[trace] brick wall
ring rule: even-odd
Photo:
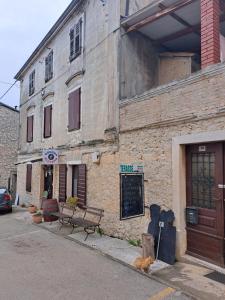
[[[216,63],[220,62],[220,40],[219,36],[220,28],[219,30],[220,24],[219,20],[220,14],[219,16],[220,9],[219,0],[201,0],[201,54],[202,66],[203,68]]]

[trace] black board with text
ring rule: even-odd
[[[143,173],[139,173],[141,174],[121,174],[120,177],[120,185],[121,189],[120,196],[120,219],[126,219],[139,216],[144,215],[144,177]]]

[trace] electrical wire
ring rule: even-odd
[[[1,97],[0,95],[0,100],[2,100],[6,94],[10,91],[17,82],[17,80],[12,84],[11,85]]]

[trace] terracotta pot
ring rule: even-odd
[[[37,207],[35,206],[30,206],[29,208],[28,206],[28,211],[32,214],[36,212],[37,211]]]
[[[42,215],[33,215],[32,218],[33,222],[37,224],[38,224],[42,223]]]

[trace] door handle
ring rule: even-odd
[[[221,189],[225,189],[225,185],[223,184],[218,184],[218,188]]]

